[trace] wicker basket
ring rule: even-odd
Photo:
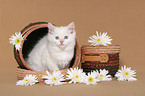
[[[21,49],[19,51],[14,49],[14,55],[17,62],[19,66],[18,66],[16,74],[18,79],[22,79],[24,78],[26,74],[33,74],[37,75],[37,76],[39,80],[39,82],[43,82],[44,81],[41,77],[43,76],[41,75],[46,75],[46,72],[37,72],[32,70],[26,63],[24,59],[25,57],[26,59],[28,55],[38,41],[39,40],[45,35],[48,33],[48,22],[35,22],[37,23],[32,23],[25,27],[21,32],[24,38],[24,40],[22,42]],[[72,60],[68,69],[60,70],[62,73],[62,74],[66,75],[66,73],[69,68],[80,67],[81,67],[80,64],[80,57],[81,57],[79,46],[76,40],[75,50],[74,48],[75,52],[74,50],[74,56]],[[51,70],[50,72],[52,72]]]
[[[117,45],[113,46],[115,45],[107,46],[94,46],[96,47],[91,46],[83,45],[81,49],[82,59],[81,64],[82,62],[82,67],[84,71],[84,72],[88,73],[86,72],[91,72],[93,70],[97,70],[106,68],[104,69],[109,70],[109,74],[113,76],[114,78],[115,73],[118,71],[119,67],[119,59],[120,47]]]

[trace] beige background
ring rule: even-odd
[[[43,96],[47,95],[48,96],[56,95],[71,96],[73,95],[78,96],[110,96],[145,96],[145,63],[144,65],[145,59],[145,0],[0,0],[0,34],[1,32],[0,39],[0,96]],[[23,87],[15,85],[17,80],[15,73],[16,71],[17,64],[14,58],[13,53],[13,46],[9,44],[9,37],[16,32],[21,30],[27,25],[32,22],[36,22],[39,21],[44,21],[53,23],[59,26],[68,24],[73,21],[75,22],[76,26],[77,36],[80,46],[87,43],[88,37],[94,35],[96,30],[100,32],[107,32],[113,39],[112,43],[120,45],[121,49],[120,58],[120,65],[126,65],[131,68],[137,72],[137,77],[138,81],[132,82],[120,82],[116,80],[109,82],[101,82],[97,85],[88,86],[84,84],[71,84],[60,86],[55,86],[51,87],[44,84],[37,84],[33,86]]]

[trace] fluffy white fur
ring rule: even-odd
[[[56,27],[50,23],[48,23],[48,26],[49,30],[48,34],[41,39],[39,41],[35,46],[31,52],[29,54],[27,59],[26,60],[27,65],[35,71],[39,71],[54,70],[64,69],[68,67],[69,67],[70,62],[72,59],[74,55],[75,38],[76,36],[74,21],[67,26]]]

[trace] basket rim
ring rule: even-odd
[[[106,54],[104,53],[109,54],[113,54],[120,53],[120,46],[118,45],[114,45],[102,46],[104,45],[96,46],[86,45],[82,45],[81,49],[81,53],[86,54],[103,54],[101,53]]]
[[[120,49],[120,46],[118,45],[111,45],[113,44],[106,46],[100,45],[96,46],[88,45],[82,45],[81,49],[82,48],[85,48],[83,47],[88,48],[102,48],[100,49],[105,48],[103,49],[107,48],[108,49],[109,48],[114,49],[112,48],[116,49]]]
[[[24,28],[22,29],[21,33],[23,37],[23,38],[20,50],[19,51],[14,48],[14,55],[17,62],[20,67],[20,68],[25,69],[32,70],[32,71],[34,70],[30,68],[26,63],[23,57],[22,51],[24,42],[25,42],[27,36],[32,32],[37,29],[44,27],[48,27],[48,22],[34,22],[36,23],[31,23]],[[75,45],[76,49],[75,60],[73,66],[70,68],[78,67],[80,64],[81,55],[79,46],[77,40],[76,41],[76,47]],[[63,70],[65,70],[64,68]]]

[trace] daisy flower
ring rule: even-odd
[[[78,83],[82,83],[84,78],[85,74],[82,69],[78,69],[78,67],[73,69],[71,67],[70,70],[67,71],[68,76],[67,74],[66,76],[68,77],[65,79],[70,79],[69,83],[75,83],[73,84]]]
[[[136,74],[135,70],[131,70],[131,67],[126,67],[126,65],[125,65],[121,67],[121,70],[117,70],[119,71],[115,74],[115,77],[119,78],[116,80],[123,81],[133,81],[138,80],[134,77],[136,77],[135,73]]]
[[[45,75],[41,78],[46,79],[45,82],[47,84],[52,86],[55,85],[61,85],[66,83],[61,81],[65,81],[64,76],[60,71],[53,71],[53,73],[51,74],[47,71],[46,70],[47,75]]]
[[[110,39],[112,38],[107,35],[107,31],[106,34],[104,31],[101,35],[101,31],[99,35],[98,31],[96,31],[96,35],[94,35],[88,38],[91,40],[88,40],[89,44],[90,42],[92,46],[94,46],[101,45],[106,46],[110,44],[111,44],[112,39]]]
[[[15,35],[11,36],[11,38],[9,38],[10,42],[10,44],[16,45],[15,46],[17,51],[18,50],[21,48],[21,43],[23,39],[21,32],[17,33],[19,32],[16,32]]]
[[[86,83],[88,85],[96,85],[98,81],[99,82],[101,80],[97,79],[97,75],[92,72],[91,73],[87,73],[89,74],[85,76],[87,77],[84,78],[84,83]]]
[[[37,77],[35,76],[37,75],[33,75],[29,74],[30,75],[26,75],[23,80],[18,80],[20,81],[16,82],[16,85],[25,86],[34,85],[34,84],[39,82]]]
[[[97,71],[93,71],[93,74],[96,74],[98,79],[101,81],[111,81],[112,79],[111,75],[106,75],[109,73],[108,70],[102,69],[104,70],[100,69],[100,73],[97,69]]]

